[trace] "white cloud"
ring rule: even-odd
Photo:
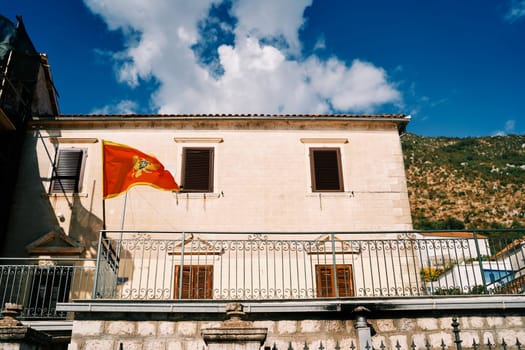
[[[513,133],[515,130],[515,120],[507,120],[505,123],[505,131],[508,133]]]
[[[510,7],[510,8],[505,17],[508,21],[513,22],[523,17],[525,17],[525,0],[511,0]]]
[[[326,40],[324,35],[320,35],[317,40],[314,46],[314,50],[322,50],[326,49]]]
[[[119,102],[115,105],[107,106],[101,107],[103,108],[98,108],[92,111],[91,114],[135,114],[138,109],[138,104],[133,101],[128,100],[124,100]]]
[[[210,74],[209,67],[205,66],[191,47],[208,39],[199,33],[199,23],[206,19],[211,6],[220,4],[217,0],[178,1],[156,0],[146,2],[139,0],[84,0],[92,12],[101,16],[111,30],[122,30],[127,39],[126,50],[113,54],[118,68],[118,80],[132,87],[138,87],[144,81],[154,79],[159,85],[152,97],[152,104],[158,113],[318,113],[341,112],[372,112],[381,104],[401,102],[401,94],[389,80],[385,70],[370,63],[357,59],[350,64],[334,57],[324,61],[317,56],[301,57],[301,45],[297,33],[303,24],[303,10],[311,4],[311,0],[238,0],[234,2],[230,12],[237,20],[233,29],[229,23],[223,26],[234,33],[233,43],[223,44],[213,49],[223,69],[222,74]]]
[[[499,130],[494,132],[493,135],[496,136],[504,136],[506,135],[515,133],[515,127],[516,123],[515,120],[511,120],[513,119],[505,121],[504,130]]]
[[[283,36],[291,51],[297,53],[301,46],[298,37],[298,29],[303,25],[303,13],[305,8],[311,5],[312,0],[239,0],[234,3],[233,10],[233,14],[238,20],[238,25],[236,31],[237,37],[244,37],[248,35],[260,38]]]
[[[368,63],[357,60],[352,61],[352,66],[348,67],[342,62],[333,58],[325,62],[321,62],[316,58],[312,58],[307,63],[307,69],[312,81],[313,89],[326,99],[330,101],[335,109],[341,111],[347,110],[362,111],[369,111],[375,106],[384,103],[399,100],[400,96],[398,91],[388,84],[385,71]]]

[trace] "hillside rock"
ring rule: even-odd
[[[517,135],[471,138],[425,137],[405,133],[402,138],[409,196],[415,229],[450,228],[459,228],[463,225],[468,228],[516,228],[525,226],[525,135]],[[445,223],[452,224],[452,227],[441,227]],[[436,226],[436,221],[442,224]]]

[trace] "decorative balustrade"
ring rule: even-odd
[[[100,236],[97,259],[58,259],[38,258],[26,259],[0,258],[0,306],[7,302],[25,305],[21,317],[39,319],[65,318],[67,314],[56,311],[56,304],[73,300],[102,299],[133,301],[162,300],[212,300],[221,301],[238,300],[294,300],[409,297],[439,297],[445,295],[482,295],[523,294],[525,289],[525,249],[524,230],[491,232],[377,232],[297,233],[154,232],[136,231],[103,231]]]
[[[106,232],[101,237],[98,275],[95,294],[97,298],[136,300],[201,299],[228,300],[251,300],[373,297],[404,297],[461,294],[521,294],[525,274],[524,251],[521,239],[512,238],[521,236],[524,232],[516,231],[508,232],[508,238],[496,239],[473,232],[448,233],[425,235],[418,232],[355,232],[321,233],[228,233],[206,232],[193,233],[145,232]]]

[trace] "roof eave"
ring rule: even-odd
[[[33,118],[34,123],[60,122],[89,121],[105,121],[109,122],[116,121],[120,122],[147,121],[154,119],[160,121],[176,121],[231,120],[284,121],[358,121],[381,122],[392,122],[397,124],[399,133],[403,133],[412,117],[402,114],[386,114],[368,115],[346,114],[325,114],[327,115],[311,114],[101,114],[79,115],[64,115],[37,117]]]

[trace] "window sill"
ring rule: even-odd
[[[354,191],[347,191],[343,192],[313,192],[307,193],[307,197],[317,198],[321,197],[326,198],[330,198],[330,197],[334,198],[338,198],[345,197],[351,198],[355,197],[355,195]]]
[[[220,193],[216,192],[177,192],[175,193],[178,199],[217,199],[224,196],[223,192],[221,191]]]
[[[83,198],[87,198],[89,194],[85,193],[81,192],[82,193],[48,193],[47,196],[50,197],[60,198],[61,197],[72,197]]]

